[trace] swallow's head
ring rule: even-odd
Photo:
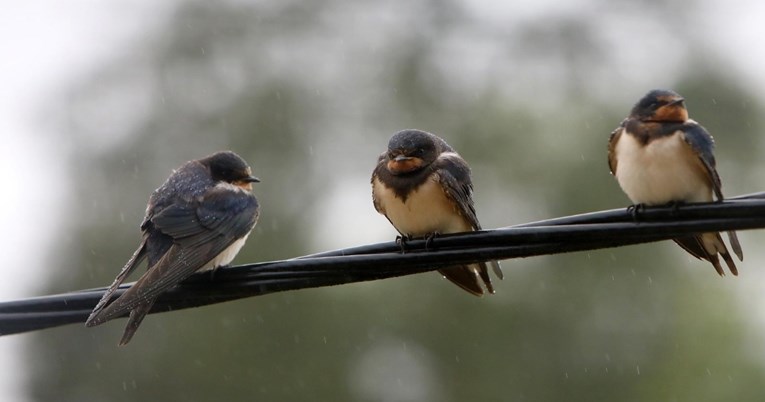
[[[688,118],[688,112],[684,103],[684,98],[675,92],[670,90],[657,90],[651,91],[642,98],[633,108],[631,112],[630,117],[646,122],[685,122]]]
[[[435,135],[419,130],[410,129],[401,131],[393,135],[389,142],[387,152],[383,154],[383,158],[386,162],[386,169],[395,175],[405,174],[418,171],[436,160],[441,151],[439,147],[439,139]]]
[[[213,154],[200,160],[202,164],[208,167],[213,180],[230,183],[248,191],[252,191],[252,183],[260,182],[260,180],[252,175],[252,170],[244,160],[234,152],[228,151],[222,151]]]

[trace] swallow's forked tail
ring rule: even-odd
[[[149,313],[154,303],[154,299],[148,303],[140,304],[130,311],[130,316],[122,337],[119,343],[119,346],[125,346],[133,337],[145,316]]]
[[[680,246],[695,257],[711,262],[717,272],[720,276],[724,276],[725,274],[719,260],[718,254],[723,258],[729,270],[734,276],[738,276],[738,271],[734,261],[729,252],[719,233],[702,233],[704,234],[694,235],[673,239]],[[731,241],[731,246],[740,260],[743,260],[743,254],[735,232],[727,232]]]
[[[124,281],[136,268],[146,256],[146,239],[144,239],[131,257],[116,277],[97,304],[86,321],[86,327],[92,327],[98,325],[106,321],[107,320],[102,319],[100,314],[106,306],[117,289]]]
[[[440,269],[439,271],[444,277],[471,294],[481,296],[485,293],[484,288],[491,294],[495,293],[488,270],[488,265],[491,265],[493,271],[500,280],[504,277],[498,261],[491,261],[490,262],[456,266]]]
[[[736,232],[732,231],[728,231],[727,233],[731,247],[737,256],[740,261],[743,261],[743,252],[737,236]]]

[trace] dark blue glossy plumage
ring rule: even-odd
[[[250,184],[259,180],[251,176],[250,167],[236,154],[227,151],[217,153],[202,159],[188,162],[175,171],[150,197],[145,217],[141,225],[143,238],[139,247],[94,309],[87,322],[88,326],[96,325],[130,312],[130,319],[120,344],[125,344],[130,340],[143,318],[150,310],[156,297],[200,269],[217,267],[219,258],[226,265],[232,258],[258,220],[259,206],[255,197],[249,192]],[[109,303],[112,295],[129,274],[144,260],[148,259],[148,270],[139,280],[117,299]]]
[[[685,141],[690,145],[694,152],[705,166],[717,198],[722,201],[723,197],[721,190],[721,181],[718,173],[716,169],[716,161],[714,155],[714,142],[713,138],[704,127],[693,121],[692,124],[687,124],[683,129]]]

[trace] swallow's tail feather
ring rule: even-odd
[[[700,236],[700,242],[704,245],[704,249],[708,250],[710,255],[714,255],[718,253],[723,259],[728,267],[729,271],[735,276],[738,276],[738,271],[733,259],[730,254],[722,238],[719,233],[705,233]],[[738,248],[738,255],[741,251],[737,238],[734,234],[736,241],[736,245],[732,244],[731,245],[734,251]]]
[[[461,265],[440,269],[439,271],[444,277],[471,294],[478,296],[482,296],[484,294],[484,290],[479,281],[479,276],[475,269],[474,269],[469,265]]]
[[[497,261],[489,261],[491,262],[450,267],[439,270],[442,275],[458,286],[472,294],[481,297],[484,293],[484,285],[489,294],[494,294],[495,291],[490,278],[487,265],[491,265],[493,270],[500,280],[504,277]],[[483,282],[483,287],[480,283]]]
[[[734,276],[738,276],[738,271],[733,259],[727,249],[725,250],[720,252],[720,254],[723,258],[730,271]]]
[[[145,316],[149,313],[154,303],[154,299],[149,302],[137,305],[130,313],[129,320],[127,324],[122,337],[119,343],[119,346],[125,346],[133,337]]]
[[[723,269],[719,261],[719,258],[717,254],[713,254],[715,255],[709,255],[709,256],[708,260],[712,263],[714,268],[719,275],[721,276],[725,276],[725,274]]]
[[[131,257],[116,277],[97,304],[86,321],[86,326],[91,327],[107,321],[101,318],[101,313],[108,303],[117,289],[142,261],[146,256],[146,239],[144,239]]]
[[[489,261],[488,264],[491,265],[492,269],[494,273],[500,280],[504,279],[504,275],[501,269],[501,267],[498,261]]]
[[[731,247],[741,262],[742,260],[743,262],[743,252],[737,236],[736,232],[732,231],[728,231],[727,233]]]
[[[719,261],[718,253],[722,256],[731,273],[736,277],[738,274],[738,270],[728,250],[719,233],[704,233],[704,234],[689,236],[673,239],[680,246],[695,257],[711,262],[718,274],[724,277],[724,271]]]
[[[498,279],[503,280],[504,276],[499,265],[499,261],[489,261],[489,262],[477,264],[479,268],[477,272],[482,280],[486,288],[491,295],[495,293],[489,273],[488,266],[489,264],[492,268],[492,270],[498,278]]]

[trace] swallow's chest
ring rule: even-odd
[[[699,202],[712,200],[711,188],[706,170],[698,157],[684,140],[680,131],[668,136],[655,139],[643,145],[634,137],[625,133],[620,137],[615,149],[617,161],[616,177],[623,190],[633,202],[651,205],[659,205],[674,201]]]
[[[248,234],[239,239],[235,241],[229,246],[220,253],[212,260],[199,269],[199,271],[203,271],[220,267],[228,265],[235,257],[241,249],[245,243],[249,235],[249,232]]]
[[[473,230],[460,213],[456,205],[447,195],[437,180],[437,176],[433,175],[421,185],[409,193],[405,201],[397,196],[395,192],[377,179],[373,183],[373,196],[379,212],[383,213],[400,233],[415,237],[423,236],[435,232],[445,234]]]

